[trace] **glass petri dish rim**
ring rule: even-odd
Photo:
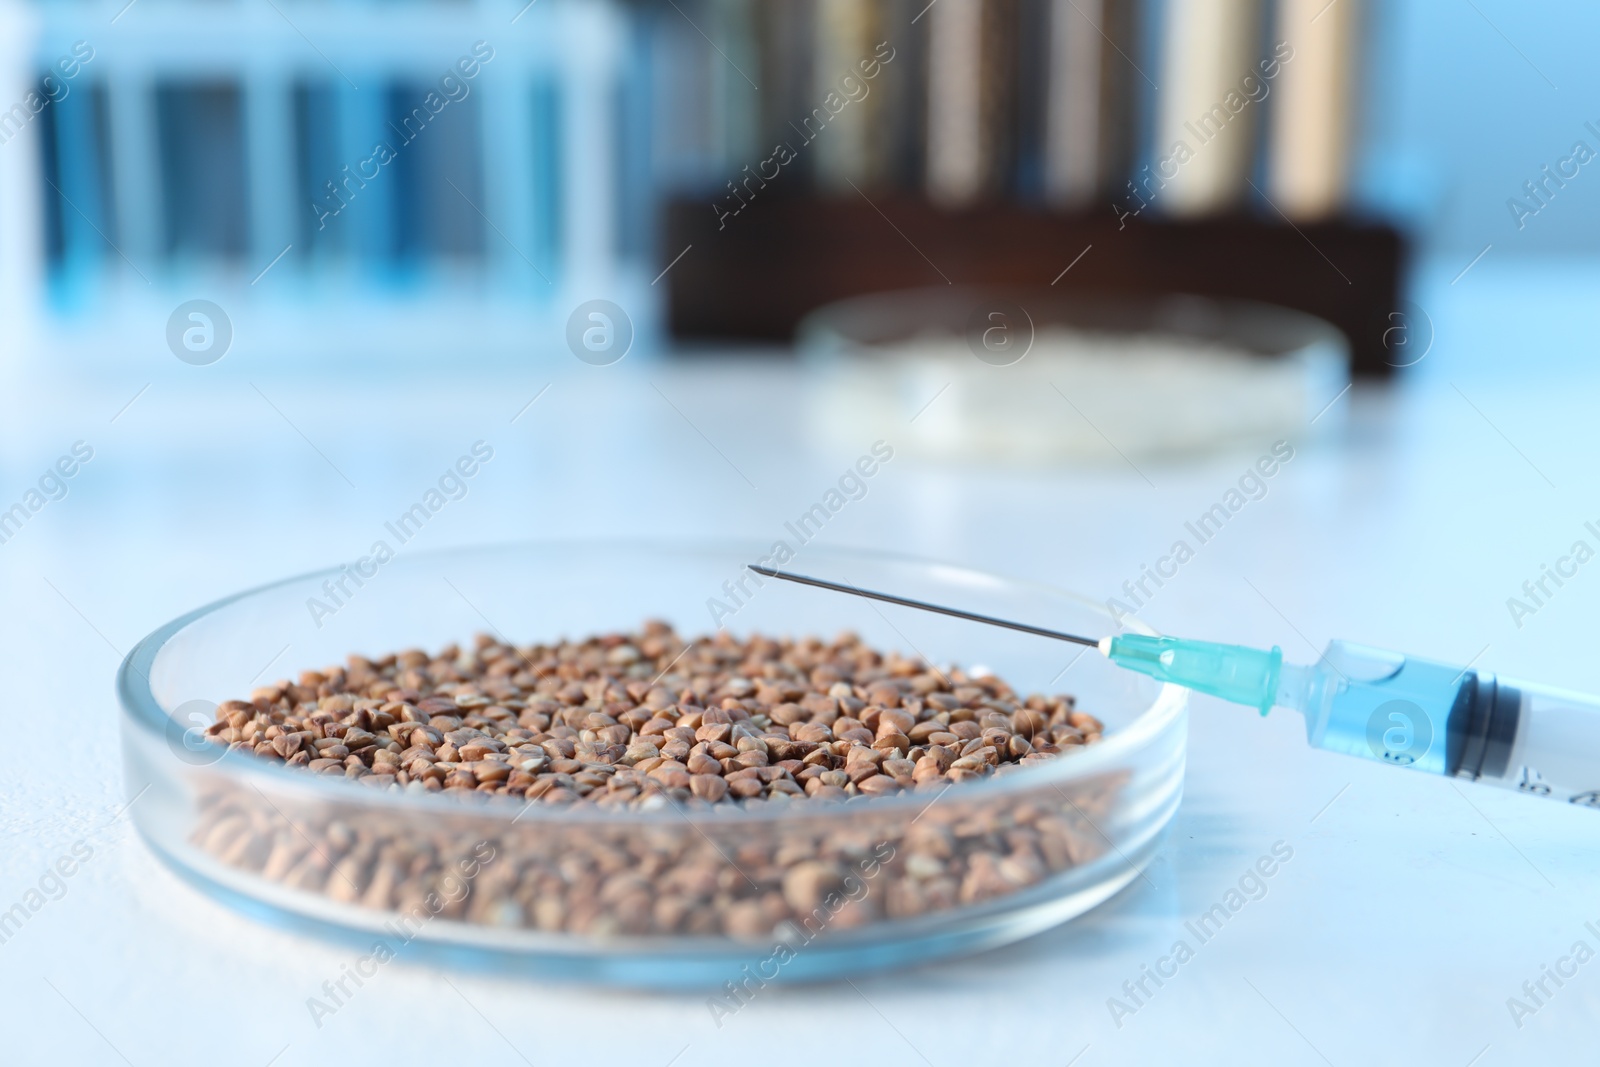
[[[986,301],[1016,302],[1025,307],[1035,329],[1045,325],[1061,325],[1091,333],[1132,334],[1154,332],[1206,341],[1232,343],[1255,359],[1307,358],[1321,353],[1349,362],[1349,342],[1342,330],[1310,313],[1263,301],[1202,295],[1177,291],[1143,294],[1112,291],[1055,292],[1044,286],[964,285],[955,287],[911,287],[849,297],[816,308],[801,319],[795,332],[801,354],[812,358],[870,352],[874,358],[918,358],[884,350],[930,333],[961,336],[967,311]]]
[[[469,817],[506,823],[525,822],[572,825],[592,822],[609,826],[681,826],[684,819],[724,829],[744,823],[851,818],[869,804],[874,814],[917,810],[931,803],[928,793],[914,792],[828,804],[806,804],[800,812],[787,805],[680,807],[669,803],[658,810],[613,812],[529,804],[512,798],[462,797],[404,791],[373,792],[347,782],[286,767],[228,750],[207,771],[306,800],[440,816]],[[950,785],[933,797],[959,789],[961,799],[984,800],[1088,779],[1124,767],[1130,755],[1180,719],[1187,705],[1187,691],[1168,682],[1129,724],[1068,759],[1053,760],[1005,775]],[[327,567],[252,587],[191,610],[152,631],[131,649],[118,668],[115,685],[125,719],[135,727],[160,740],[171,718],[150,689],[149,671],[169,640],[192,624],[251,597],[298,583],[336,577],[342,568]],[[705,556],[715,551],[758,555],[766,549],[752,541],[697,541],[633,538],[539,539],[493,542],[414,553],[396,563],[409,568],[452,557],[503,552],[613,549]],[[810,558],[843,557],[906,564],[1026,589],[1069,601],[1110,622],[1110,615],[1098,602],[1049,584],[910,555],[874,549],[839,547],[811,550]],[[1153,636],[1156,632],[1137,619],[1129,619],[1124,628]]]

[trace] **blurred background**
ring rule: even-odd
[[[638,327],[642,353],[688,338],[787,340],[803,312],[840,295],[948,281],[1046,283],[1098,234],[1107,263],[1067,275],[1057,287],[1202,290],[1305,306],[1351,331],[1361,366],[1383,368],[1377,349],[1418,257],[1559,257],[1592,248],[1600,223],[1597,200],[1552,171],[1586,131],[1584,42],[1598,16],[1574,4],[1549,6],[1562,31],[1498,0],[1335,0],[720,0],[350,3],[7,2],[0,65],[0,278],[13,362],[52,352],[116,363],[148,317],[199,295],[259,324],[237,338],[285,360],[336,361],[380,347],[385,365],[428,365],[470,319],[474,357],[518,358],[560,350],[565,317],[584,298],[618,298]],[[1335,300],[1333,270],[1285,278],[1259,257],[1312,255],[1297,226],[1354,282]],[[1185,236],[1209,219],[1208,233],[1260,254],[1222,277]],[[862,249],[830,238],[874,226]],[[1559,197],[1560,223],[1533,217]],[[1109,249],[1110,231],[1137,249]]]
[[[1180,635],[1271,646],[1307,663],[1335,636],[1586,691],[1600,691],[1592,637],[1600,583],[1581,572],[1526,614],[1509,606],[1600,519],[1592,446],[1600,285],[1600,6],[1551,0],[0,0],[0,602],[8,713],[49,716],[71,740],[71,768],[23,743],[0,748],[0,904],[17,899],[75,838],[94,836],[97,864],[2,953],[0,1016],[20,1059],[135,1062],[332,1062],[369,1054],[374,1031],[455,995],[416,967],[388,973],[367,1025],[312,1027],[302,1002],[346,957],[255,925],[183,888],[135,839],[123,811],[113,671],[137,640],[171,618],[241,589],[360,557],[476,443],[495,456],[401,551],[532,538],[777,539],[820,504],[824,544],[896,550],[1054,583]],[[1195,698],[1184,803],[1148,878],[1072,925],[998,953],[860,985],[778,995],[751,1008],[746,1033],[796,1033],[822,1015],[887,1060],[908,1031],[938,1064],[967,1061],[1137,1062],[1182,1049],[1197,1062],[1576,1062],[1590,1043],[1600,994],[1582,978],[1524,1027],[1507,1020],[1503,1003],[1593,921],[1595,814],[1308,750],[1297,722]],[[545,1057],[594,1059],[596,1033],[634,1060],[695,1062],[745,1062],[750,1044],[714,1031],[696,999],[598,996],[456,973],[449,981]],[[1123,1030],[1103,1002],[1278,839],[1295,845],[1295,866],[1203,962]],[[894,451],[861,499],[827,502],[841,475],[880,441]],[[310,669],[311,617],[262,677]],[[472,1025],[450,1035],[462,1055],[505,1057],[499,1038]],[[761,1055],[799,1063],[814,1046],[768,1044]],[[1189,525],[1221,507],[1227,525],[1200,539]]]

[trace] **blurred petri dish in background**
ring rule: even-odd
[[[808,426],[819,443],[836,447],[884,436],[922,458],[1048,465],[1081,462],[1172,459],[1325,433],[1342,415],[1327,407],[1349,383],[1348,343],[1335,327],[1310,315],[1265,304],[1177,295],[1140,298],[1019,290],[939,287],[857,297],[827,305],[806,317],[798,329],[798,346],[809,375]]]

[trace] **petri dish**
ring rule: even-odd
[[[900,966],[1007,944],[1086,912],[1135,879],[1181,799],[1186,737],[1186,691],[1115,669],[1094,652],[1054,641],[769,580],[758,585],[743,567],[772,549],[771,544],[523,543],[398,556],[346,591],[333,615],[311,608],[347,570],[331,568],[241,593],[179,617],[143,639],[126,657],[117,678],[130,815],[152,852],[201,892],[281,928],[410,958],[555,980],[643,987],[717,987],[728,981],[806,981]],[[521,799],[372,788],[198,742],[220,701],[243,697],[264,681],[414,647],[435,651],[484,631],[521,646],[637,628],[648,618],[670,622],[684,638],[713,631],[712,600],[720,623],[737,636],[824,636],[851,629],[873,647],[1000,675],[1020,694],[1067,692],[1105,724],[1104,740],[1065,757],[941,789],[835,803],[663,804],[655,810],[615,812],[524,803]],[[946,564],[877,553],[806,548],[792,566],[846,581],[1078,632],[1099,633],[1111,624],[1099,604],[1060,590]],[[717,927],[731,902],[773,899],[793,865],[810,859],[844,875],[826,905],[773,918],[771,930],[728,932]],[[976,877],[1024,846],[1039,862],[1012,878]],[[674,917],[628,909],[641,895],[682,901]],[[548,901],[592,885],[594,905],[563,912]],[[397,869],[437,895],[424,907],[398,887]]]
[[[815,438],[828,443],[849,444],[893,429],[897,449],[935,460],[989,460],[1042,465],[1159,460],[1328,432],[1340,412],[1317,418],[1349,383],[1347,340],[1335,327],[1310,315],[1264,304],[1177,295],[1143,297],[1070,295],[1045,290],[941,287],[861,296],[828,305],[807,316],[798,329],[798,348],[811,374],[807,424]]]

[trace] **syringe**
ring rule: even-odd
[[[1600,808],[1600,698],[1347,642],[1334,640],[1315,665],[1287,665],[1278,646],[1270,650],[1133,633],[1095,639],[753,565],[752,571],[769,576],[1094,647],[1119,666],[1267,713],[1275,706],[1302,712],[1311,746],[1413,769],[1478,781],[1587,807]]]

